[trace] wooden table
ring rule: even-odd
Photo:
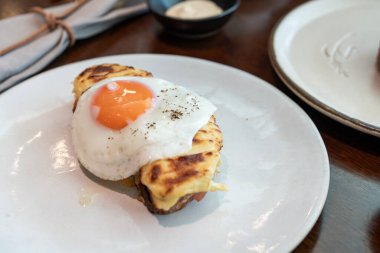
[[[271,30],[279,19],[296,6],[306,1],[299,0],[269,0],[263,1],[243,0],[240,8],[234,17],[221,32],[210,38],[195,41],[178,39],[170,36],[163,32],[160,26],[151,15],[145,15],[120,24],[96,37],[78,42],[50,65],[48,69],[85,59],[116,54],[143,53],[155,53],[184,55],[202,58],[232,66],[253,74],[265,80],[278,88],[303,108],[315,123],[321,133],[329,154],[331,173],[330,189],[324,209],[313,229],[300,245],[296,248],[295,252],[380,252],[380,139],[364,134],[340,124],[323,115],[307,105],[292,93],[277,76],[270,63],[268,56],[268,41]],[[44,7],[66,2],[58,0],[1,0],[0,18],[8,17],[25,12],[31,7],[36,5]]]

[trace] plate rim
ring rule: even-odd
[[[138,57],[142,56],[147,57],[162,57],[179,58],[188,61],[198,61],[207,64],[211,64],[215,66],[222,67],[248,77],[257,81],[258,81],[258,85],[268,84],[264,86],[278,96],[282,97],[286,102],[292,105],[295,112],[299,117],[302,117],[307,120],[307,123],[315,136],[315,140],[321,148],[322,163],[325,165],[321,168],[322,174],[321,181],[323,182],[320,186],[319,196],[317,201],[314,204],[313,210],[314,210],[305,222],[301,229],[293,234],[293,239],[287,242],[283,242],[284,246],[287,250],[292,251],[298,247],[299,245],[309,234],[321,215],[327,199],[330,183],[330,163],[328,153],[322,137],[316,126],[307,113],[295,102],[287,96],[287,95],[267,81],[251,73],[235,67],[206,59],[188,56],[170,54],[148,53],[133,53],[131,54],[120,54],[104,56],[86,59],[66,64],[44,71],[24,80],[18,84],[0,93],[0,103],[2,97],[11,95],[24,87],[31,80],[36,79],[49,72],[60,71],[58,70],[63,69],[69,65],[81,64],[88,62],[110,58],[116,58],[132,56],[133,57]]]
[[[380,126],[376,126],[350,116],[337,110],[316,98],[302,88],[286,74],[286,71],[282,68],[280,63],[277,60],[276,47],[275,49],[274,41],[276,34],[278,30],[285,20],[285,19],[290,17],[291,15],[305,7],[312,4],[316,4],[316,2],[313,1],[302,4],[293,9],[282,17],[276,23],[272,30],[269,38],[268,53],[270,61],[275,71],[280,78],[287,87],[297,96],[304,102],[326,116],[344,125],[357,130],[364,133],[380,138]]]

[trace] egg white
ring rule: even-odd
[[[200,128],[205,125],[216,110],[215,106],[206,99],[182,87],[161,79],[138,77],[117,77],[101,81],[93,86],[80,97],[72,121],[72,138],[74,149],[81,164],[88,170],[100,178],[110,180],[120,180],[135,174],[144,165],[159,159],[178,156],[191,149],[193,137]],[[91,105],[92,99],[98,88],[116,80],[130,80],[139,82],[150,88],[155,95],[153,106],[123,129],[116,131],[103,126],[94,119],[91,113]]]

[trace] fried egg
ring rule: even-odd
[[[190,150],[192,146],[192,139],[199,129],[205,125],[216,110],[215,106],[206,99],[182,87],[161,79],[141,77],[116,77],[101,81],[90,88],[80,97],[72,120],[72,138],[75,151],[81,164],[89,171],[102,179],[113,180],[120,180],[135,174],[143,166],[156,160],[180,155]]]

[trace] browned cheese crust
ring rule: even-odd
[[[193,145],[191,150],[184,155],[172,158],[162,159],[146,165],[141,169],[139,174],[135,178],[136,185],[141,194],[141,200],[152,213],[163,214],[168,214],[179,210],[183,208],[195,198],[199,200],[204,197],[205,192],[201,193],[197,193],[187,194],[183,196],[168,210],[164,210],[156,207],[152,199],[152,193],[141,181],[141,174],[144,173],[149,180],[151,185],[157,184],[162,188],[161,197],[165,198],[182,185],[206,176],[209,173],[210,161],[219,161],[219,153],[223,144],[223,140],[221,132],[215,121],[215,117],[213,115],[207,124],[199,130],[193,139]]]

